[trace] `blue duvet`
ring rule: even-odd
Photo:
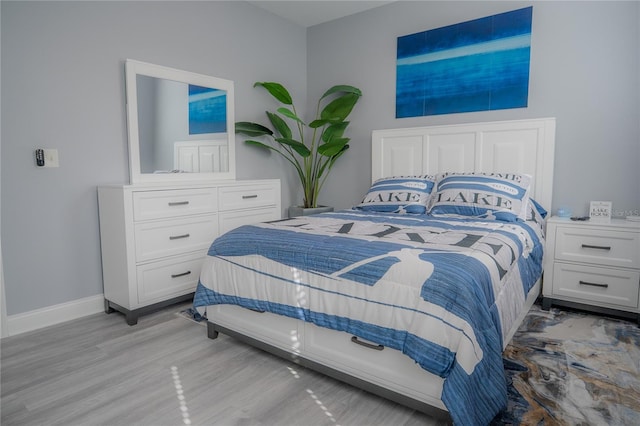
[[[365,339],[400,351],[410,357],[424,369],[445,379],[442,398],[455,423],[461,425],[487,424],[507,403],[505,375],[501,357],[505,332],[512,325],[511,320],[542,273],[542,225],[533,221],[523,222],[482,221],[434,218],[427,215],[402,215],[347,210],[241,227],[217,238],[210,247],[194,300],[195,307],[219,304],[235,304],[297,318],[321,326],[354,334]]]

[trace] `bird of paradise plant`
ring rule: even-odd
[[[314,119],[307,124],[299,116],[290,93],[282,84],[274,82],[256,82],[253,86],[265,88],[270,95],[283,105],[274,112],[265,111],[272,128],[253,122],[235,122],[235,132],[250,137],[265,137],[269,143],[247,138],[246,143],[276,152],[292,164],[296,171],[303,190],[303,208],[317,208],[318,197],[329,173],[337,159],[342,156],[349,147],[350,139],[343,136],[349,123],[346,119],[352,111],[362,94],[360,90],[352,86],[344,85],[333,86],[319,98]],[[293,124],[294,132],[288,123]]]

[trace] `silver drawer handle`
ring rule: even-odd
[[[191,273],[191,271],[186,271],[186,272],[178,274],[173,274],[172,273],[171,278],[176,278],[188,275],[192,274]]]
[[[173,206],[188,205],[189,203],[189,201],[182,201],[178,202],[169,202],[168,204],[169,206]]]
[[[594,283],[584,281],[580,280],[579,283],[579,284],[584,285],[593,286],[595,287],[608,288],[608,284]]]
[[[379,345],[369,343],[359,340],[357,336],[352,336],[351,338],[351,342],[352,342],[370,349],[381,351],[384,349],[384,346],[377,344]]]
[[[244,195],[243,194],[242,199],[251,199],[256,198],[259,196],[257,195]]]
[[[169,240],[173,240],[186,238],[190,237],[190,234],[188,233],[186,234],[174,236],[169,236]]]
[[[611,250],[611,247],[609,246],[598,246],[594,245],[582,244],[582,248],[586,248],[604,250]]]

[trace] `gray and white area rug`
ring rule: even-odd
[[[503,355],[509,383],[509,404],[506,410],[494,419],[493,425],[640,425],[640,330],[636,323],[607,317],[553,308],[549,311],[543,311],[538,305],[534,305]]]
[[[553,426],[598,425],[615,426],[640,425],[640,328],[633,322],[590,314],[553,308],[549,311],[543,311],[538,305],[534,305],[503,354],[508,383],[509,395],[508,407],[493,420],[492,425]],[[192,308],[179,313],[184,317],[206,325],[205,318],[200,317]]]

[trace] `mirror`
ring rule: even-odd
[[[235,179],[235,167],[233,82],[218,78],[146,63],[127,59],[125,66],[130,174],[132,183],[195,181],[225,179]]]

